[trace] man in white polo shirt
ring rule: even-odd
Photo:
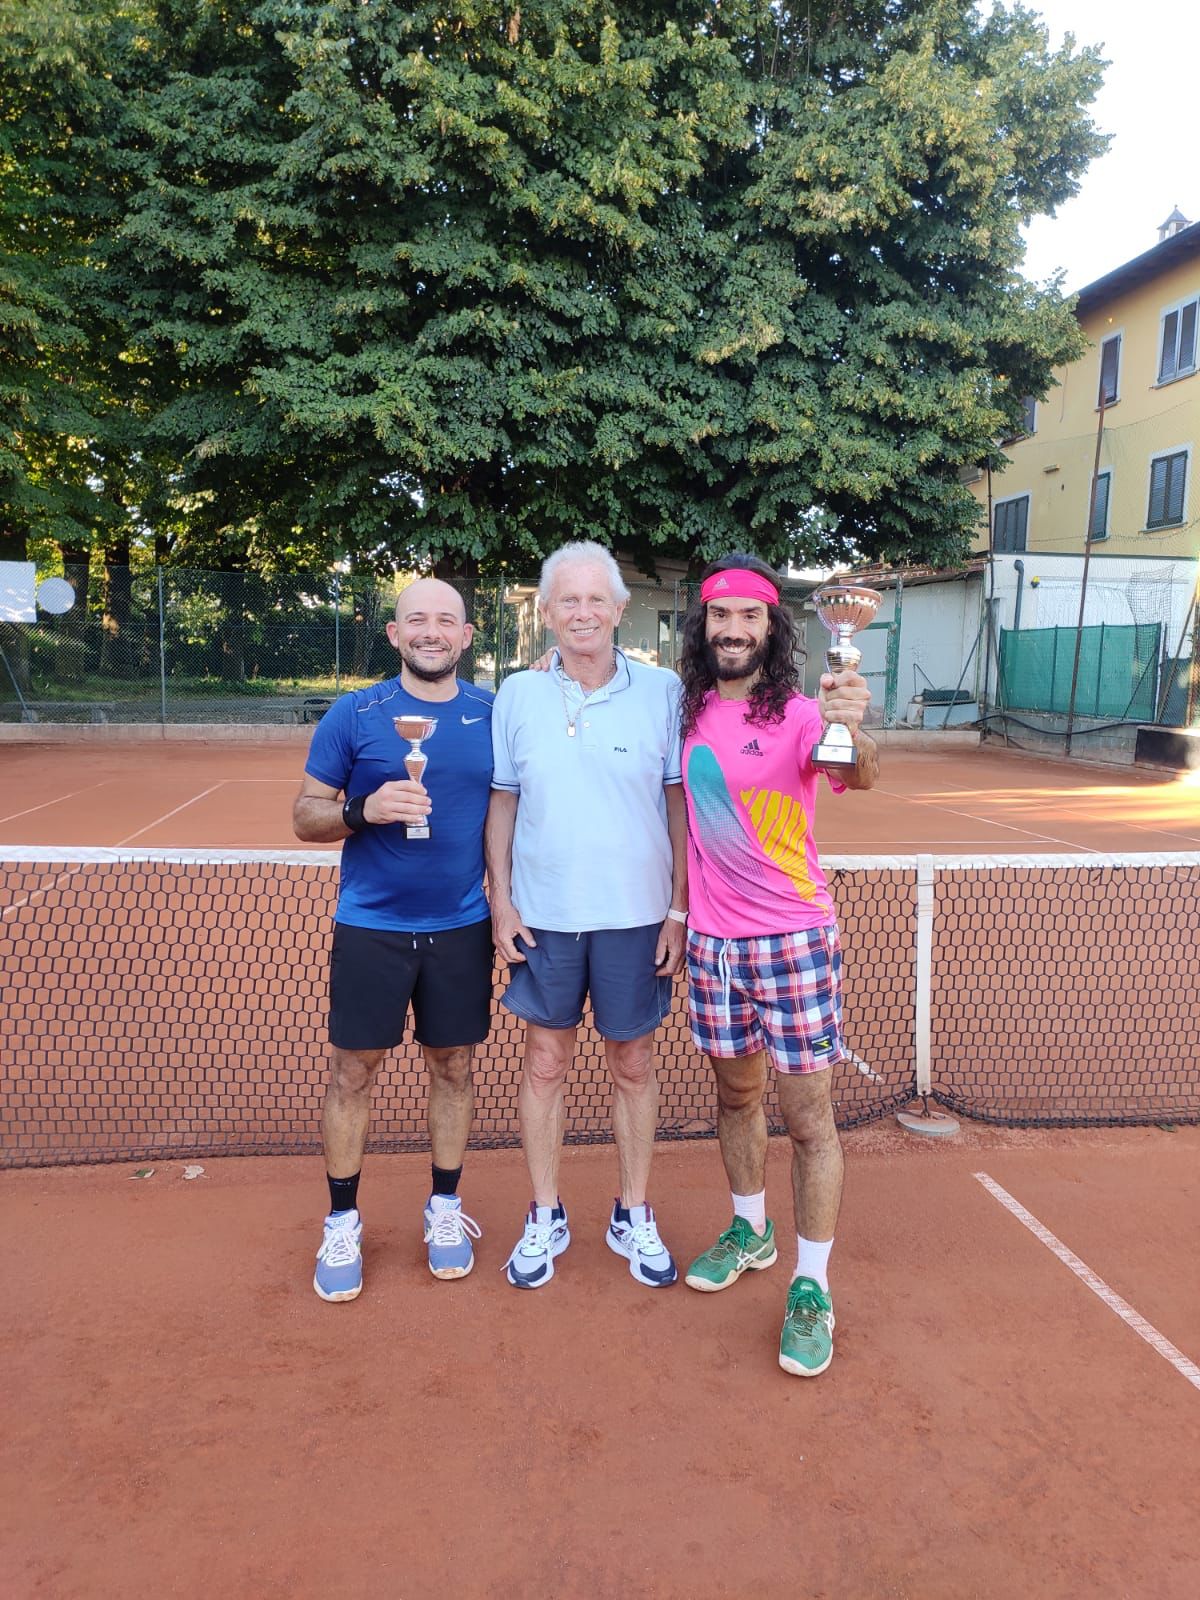
[[[502,684],[493,707],[493,786],[485,838],[494,941],[512,971],[502,1004],[526,1023],[525,1065],[519,1100],[520,1125],[533,1194],[525,1229],[506,1266],[509,1283],[522,1288],[540,1288],[553,1276],[555,1259],[570,1243],[567,1215],[558,1193],[566,1078],[588,994],[614,1088],[612,1112],[621,1186],[605,1239],[639,1282],[657,1288],[675,1282],[676,1266],[660,1237],[646,1194],[659,1104],[652,1035],[671,1007],[672,977],[682,967],[686,925],[686,821],[681,785],[678,678],[673,672],[632,661],[614,645],[614,633],[630,595],[608,550],[586,541],[561,548],[544,562],[539,587],[539,612],[558,643],[547,671],[517,673]]]

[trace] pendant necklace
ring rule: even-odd
[[[560,664],[557,670],[566,728],[567,736],[572,739],[576,737],[578,720],[585,707],[590,694],[597,690],[583,691],[582,685],[573,685],[581,690],[582,698],[573,715],[569,710],[565,686],[566,679]],[[604,681],[608,683],[617,672],[617,663],[614,655],[612,671]],[[602,684],[596,687],[600,688],[605,685]]]

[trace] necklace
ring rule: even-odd
[[[596,693],[615,677],[617,670],[617,660],[614,652],[612,669],[604,681],[593,690],[587,691],[573,680],[568,680],[561,666],[561,657],[556,670],[566,725],[567,737],[576,738],[579,717],[585,708],[590,695]],[[581,692],[581,699],[573,714],[569,708],[565,686],[568,681]]]

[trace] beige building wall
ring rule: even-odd
[[[1199,516],[1200,375],[1199,371],[1159,384],[1158,371],[1164,313],[1200,295],[1200,253],[1083,314],[1080,322],[1091,344],[1083,359],[1056,372],[1057,385],[1037,407],[1034,434],[1007,447],[1010,465],[990,477],[991,508],[1023,494],[1030,495],[1025,549],[1033,553],[1083,554],[1099,414],[1100,363],[1102,342],[1118,334],[1121,340],[1116,399],[1106,407],[1099,469],[1111,471],[1107,538],[1093,542],[1093,553],[1147,558],[1194,557],[1200,549],[1197,527]],[[1154,456],[1182,450],[1188,453],[1183,525],[1147,530],[1151,464]],[[970,486],[982,508],[976,550],[987,550],[988,473]]]

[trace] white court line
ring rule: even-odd
[[[881,1075],[874,1071],[867,1062],[863,1061],[858,1055],[851,1051],[847,1050],[845,1059],[851,1062],[859,1072],[872,1081],[881,1081]]]
[[[121,840],[117,841],[117,848],[129,844],[137,838],[178,814],[185,809],[211,794],[224,785],[229,780],[220,780],[208,788],[186,800],[181,804]]]
[[[103,780],[97,784],[86,786],[84,790],[74,791],[17,812],[0,817],[0,825],[19,818],[64,802],[79,795],[109,784],[117,780]]]
[[[1103,853],[1091,848],[1054,836],[993,820],[973,813],[942,806],[934,802],[921,800],[913,796],[876,787],[875,792],[915,804],[923,805],[947,814],[961,816],[981,825],[996,827],[1023,834],[1030,838],[1056,843],[1079,853],[1094,854]]]
[[[222,787],[229,780],[220,780],[205,790],[191,797],[178,806],[121,840],[112,848],[120,848]],[[77,867],[57,876],[51,883],[20,900],[11,903],[0,914],[0,920],[4,920],[42,895],[49,893],[77,874],[81,869]]]
[[[1014,1216],[1121,1319],[1196,1388],[1200,1391],[1200,1368],[1149,1323],[1015,1199],[986,1173],[978,1172],[973,1175],[993,1197]]]

